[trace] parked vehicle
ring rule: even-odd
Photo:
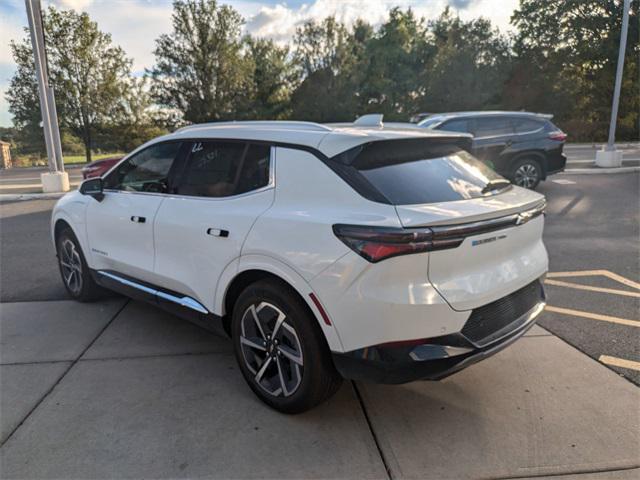
[[[509,112],[505,111],[487,112],[478,111],[435,114],[421,121],[418,126],[429,129],[471,133],[474,137],[472,152],[479,159],[487,163],[499,173],[512,181],[515,185],[533,189],[550,175],[565,170],[566,158],[563,154],[563,148],[567,135],[551,122],[552,116],[525,112]]]
[[[84,180],[85,179],[99,177],[101,176],[114,166],[114,165],[124,157],[118,156],[114,156],[94,161],[83,167],[81,171]]]
[[[273,408],[290,413],[305,411],[334,394],[343,378],[389,383],[440,379],[504,349],[531,327],[546,303],[541,280],[549,265],[542,240],[544,196],[512,185],[466,151],[472,139],[468,135],[435,131],[337,127],[301,122],[239,122],[195,125],[151,141],[130,154],[103,178],[85,180],[78,191],[63,196],[54,208],[51,226],[62,278],[70,296],[80,301],[95,299],[103,286],[155,304],[231,337],[241,372],[254,393]]]

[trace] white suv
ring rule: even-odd
[[[333,127],[303,122],[240,122],[190,126],[152,141],[135,150],[102,177],[88,180],[57,203],[52,216],[52,232],[63,280],[70,296],[82,301],[96,298],[102,286],[162,306],[231,337],[242,373],[252,390],[267,404],[283,412],[302,412],[334,394],[343,378],[389,383],[440,379],[504,348],[528,330],[546,303],[541,282],[549,263],[542,241],[544,198],[538,194],[512,185],[469,154],[471,137],[461,134],[348,126]]]

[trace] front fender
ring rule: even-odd
[[[59,200],[54,207],[52,214],[50,228],[51,238],[55,248],[55,226],[60,221],[64,221],[70,226],[79,242],[87,262],[90,262],[89,248],[86,230],[86,198],[77,192],[73,192],[66,195]]]
[[[291,267],[279,260],[265,255],[243,255],[237,261],[231,262],[223,272],[218,283],[214,303],[214,312],[224,315],[224,301],[228,287],[236,276],[246,271],[253,270],[261,270],[272,274],[282,279],[294,288],[307,304],[313,313],[324,334],[330,349],[339,352],[343,351],[341,340],[333,322],[330,326],[324,322],[318,309],[311,299],[310,294],[315,292],[302,276]]]

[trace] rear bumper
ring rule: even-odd
[[[536,282],[539,289],[539,296],[535,301],[533,307],[507,325],[492,333],[488,340],[472,341],[461,332],[410,343],[390,344],[368,347],[345,353],[333,353],[334,364],[343,377],[354,380],[391,384],[399,384],[419,380],[440,380],[496,353],[513,343],[531,328],[546,305],[544,291],[540,282]]]
[[[547,170],[546,175],[550,175],[564,171],[566,166],[567,158],[564,154],[560,154],[552,158],[548,159],[547,164]]]

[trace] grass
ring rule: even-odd
[[[85,155],[64,155],[64,164],[71,164],[86,163],[86,159]],[[117,152],[113,153],[92,154],[92,161],[99,160],[105,158],[116,156],[124,156],[124,153]]]
[[[47,166],[47,158],[36,158],[28,156],[17,156],[13,158],[13,163],[16,167],[39,166]],[[63,155],[65,165],[80,164],[86,163],[86,159],[85,155]],[[124,156],[124,153],[116,152],[110,153],[94,153],[92,156],[92,161],[115,156]]]

